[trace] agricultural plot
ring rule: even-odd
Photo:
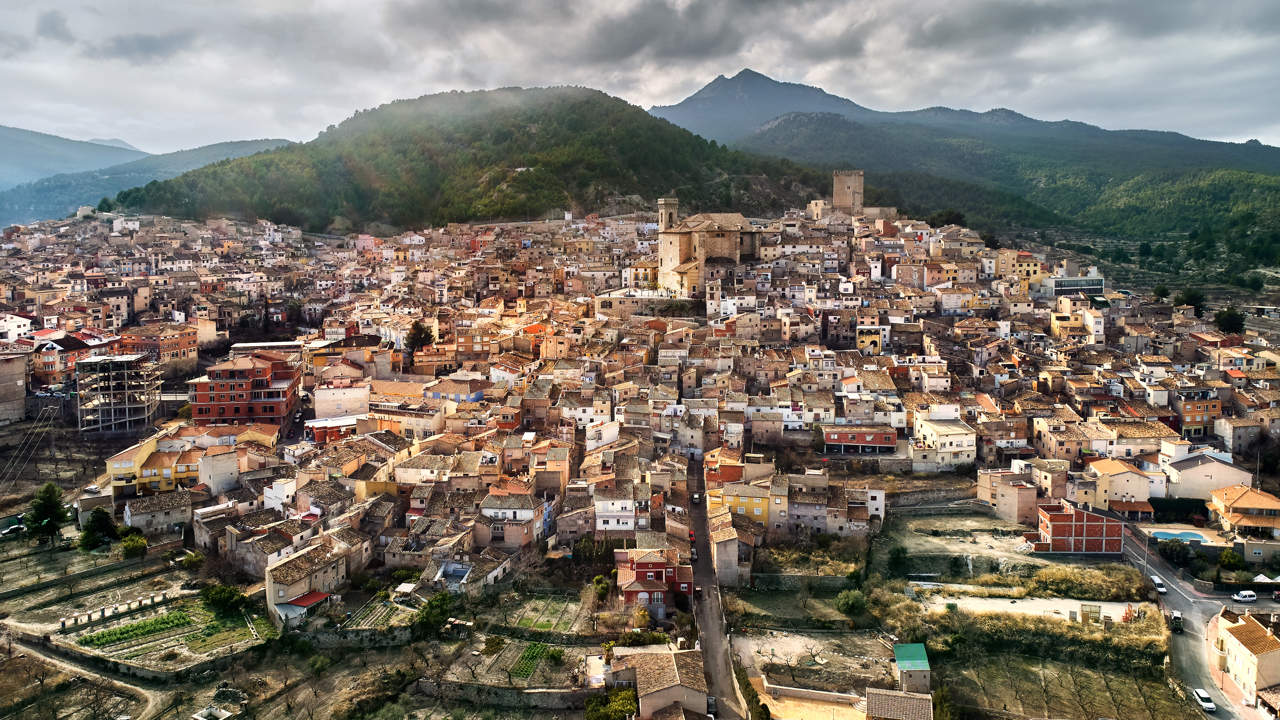
[[[391,626],[407,624],[411,621],[414,614],[413,610],[388,601],[370,600],[355,612],[350,619],[343,623],[343,628],[356,629],[373,628],[371,629],[384,629]]]
[[[230,616],[219,616],[206,609],[198,599],[189,597],[145,613],[132,615],[88,629],[63,635],[63,641],[94,650],[108,657],[154,667],[181,667],[204,659],[225,649],[255,643],[275,636],[275,629],[263,615],[253,613]]]
[[[503,637],[500,649],[485,655],[485,643],[478,639],[465,649],[449,671],[448,678],[456,681],[503,686],[530,687],[567,687],[572,685],[570,676],[584,654],[601,651],[593,647],[552,645],[539,642],[530,642]]]
[[[954,701],[961,705],[988,710],[1005,710],[1025,716],[1062,718],[1066,720],[1093,720],[1099,716],[1138,720],[1160,720],[1177,717],[1191,717],[1198,714],[1189,701],[1181,697],[1162,680],[1136,677],[1130,673],[1108,672],[1091,668],[1017,656],[994,656],[966,662],[940,663],[940,684],[951,689]]]
[[[577,598],[565,596],[534,596],[524,601],[511,612],[506,614],[505,623],[518,627],[539,630],[571,633],[577,625],[582,608]]]

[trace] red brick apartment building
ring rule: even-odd
[[[120,339],[121,352],[128,354],[147,354],[154,361],[164,366],[177,367],[187,366],[194,367],[198,357],[197,329],[191,325],[166,323],[153,323],[121,330]]]
[[[1084,554],[1123,554],[1123,522],[1090,511],[1079,509],[1066,501],[1038,505],[1039,533],[1027,533],[1024,537],[1033,544],[1033,552]]]
[[[283,425],[297,406],[301,374],[297,366],[284,355],[269,351],[259,351],[211,366],[205,376],[188,381],[189,396],[192,407],[192,420],[198,425],[237,423],[260,423]]]

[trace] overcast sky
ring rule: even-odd
[[[984,110],[1004,106],[1040,119],[1073,119],[1112,128],[1170,129],[1199,137],[1280,145],[1280,5],[1274,0],[765,0],[608,0],[118,0],[5,2],[0,3],[0,123],[77,138],[118,137],[154,153],[226,140],[271,137],[305,140],[357,110],[395,99],[454,89],[567,84],[593,86],[645,107],[678,102],[715,77],[749,67],[777,79],[808,83],[875,109],[896,110],[938,105]]]

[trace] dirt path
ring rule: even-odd
[[[14,639],[13,645],[51,665],[55,666],[75,676],[88,675],[99,678],[121,693],[143,698],[147,705],[137,720],[150,720],[159,716],[159,713],[169,706],[172,696],[170,692],[154,690],[138,685],[125,682],[103,673],[99,669],[70,661],[57,654],[50,653],[43,647]]]

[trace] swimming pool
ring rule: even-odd
[[[1185,542],[1198,541],[1202,543],[1207,543],[1206,539],[1202,534],[1192,531],[1181,531],[1177,532],[1163,531],[1151,531],[1151,536],[1159,540],[1164,540],[1177,539]]]

